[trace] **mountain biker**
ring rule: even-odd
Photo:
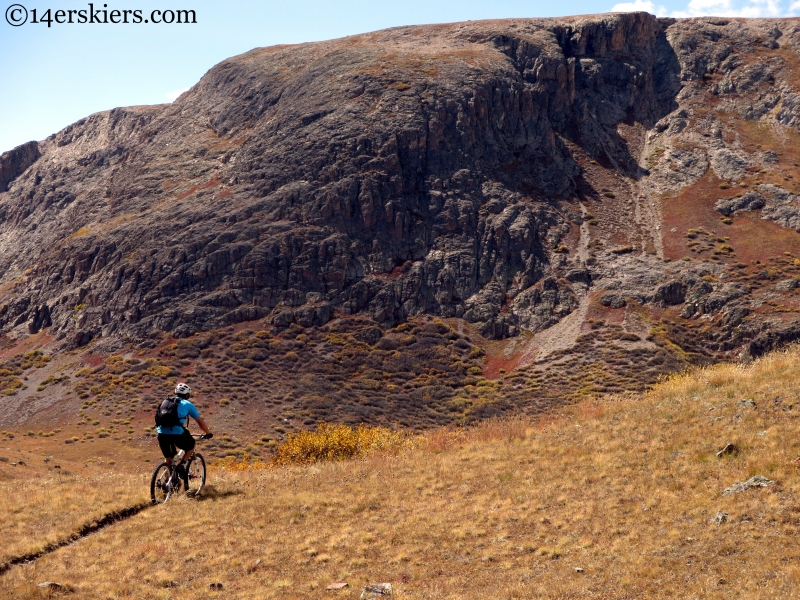
[[[185,450],[184,464],[188,464],[188,460],[194,452],[195,440],[187,428],[189,417],[193,418],[205,434],[207,439],[212,437],[213,435],[194,404],[188,400],[191,394],[191,389],[186,383],[178,383],[175,389],[175,395],[180,399],[177,409],[178,417],[180,424],[172,427],[164,426],[157,427],[159,445],[167,463],[171,465],[173,456],[177,453],[176,448]]]

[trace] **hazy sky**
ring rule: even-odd
[[[176,0],[101,0],[93,3],[94,10],[108,10],[107,19],[122,19],[122,10],[139,11],[143,22],[157,9],[168,20],[168,10],[191,9],[196,13],[197,24],[130,23],[126,24],[78,23],[79,13],[72,13],[73,23],[55,23],[57,10],[65,11],[57,19],[68,21],[68,10],[89,10],[89,3],[78,0],[4,0],[0,6],[6,17],[0,24],[0,153],[29,140],[40,140],[91,113],[120,106],[170,102],[180,92],[195,84],[209,68],[223,59],[260,46],[327,39],[394,26],[507,17],[541,17],[608,12],[614,10],[644,10],[662,16],[729,15],[759,17],[800,15],[800,0],[635,0],[619,3],[615,0],[577,0],[570,2],[531,0],[398,0],[391,2],[371,0],[294,0],[281,2],[244,0],[227,2]],[[49,8],[53,23],[32,23],[34,8],[39,22]],[[24,18],[27,10],[27,23],[14,27],[7,23]],[[119,10],[119,17],[111,17],[112,10]],[[128,13],[128,20],[134,20],[134,13]]]

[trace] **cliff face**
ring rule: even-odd
[[[662,23],[647,14],[635,14],[569,22],[509,21],[396,29],[323,43],[259,49],[221,63],[171,106],[115,110],[91,116],[40,143],[42,157],[0,198],[2,267],[6,282],[16,281],[1,316],[4,330],[23,325],[32,333],[45,325],[76,343],[117,333],[142,336],[157,328],[185,335],[224,324],[268,316],[279,328],[295,321],[307,326],[324,324],[336,312],[363,313],[386,325],[420,313],[466,318],[490,337],[504,337],[524,327],[542,328],[578,305],[569,283],[558,281],[550,253],[570,226],[563,209],[578,195],[592,193],[573,152],[574,146],[634,177],[639,171],[636,158],[614,128],[622,122],[650,127],[673,108],[679,85],[679,67]],[[512,301],[527,290],[524,306]],[[74,306],[86,305],[76,320]]]
[[[0,194],[1,329],[16,338],[46,328],[67,346],[81,346],[96,338],[140,340],[159,330],[181,337],[233,323],[264,319],[278,332],[292,324],[321,326],[337,315],[364,315],[386,327],[420,314],[461,318],[490,340],[541,331],[524,361],[569,347],[593,318],[638,326],[643,347],[654,349],[642,322],[674,316],[669,335],[691,353],[757,351],[794,336],[785,313],[763,315],[768,296],[753,296],[755,288],[774,286],[757,265],[795,250],[800,215],[793,192],[782,193],[770,178],[791,177],[800,98],[796,90],[798,27],[794,21],[666,20],[636,13],[553,20],[510,20],[399,28],[320,43],[257,49],[217,65],[172,105],[118,109],[90,116],[43,141],[0,156],[5,193]],[[703,317],[711,329],[686,333],[688,325]],[[759,195],[742,201],[744,190]]]
[[[38,144],[34,141],[22,145],[9,152],[3,154],[0,158],[0,192],[6,191],[8,184],[20,175],[37,160],[40,156]]]

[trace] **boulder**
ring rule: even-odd
[[[620,308],[625,307],[627,303],[624,297],[618,293],[606,292],[600,297],[599,301],[601,305],[612,308]]]
[[[711,519],[710,523],[720,526],[728,521],[729,517],[728,513],[722,511],[718,511],[715,516]]]
[[[371,584],[364,587],[360,596],[360,600],[377,600],[379,599],[393,596],[393,589],[391,583],[379,583],[375,584]]]
[[[760,475],[756,475],[743,482],[738,482],[725,489],[722,494],[724,496],[742,492],[754,487],[765,487],[773,484],[774,481]]]
[[[349,584],[346,582],[336,582],[329,584],[326,588],[326,590],[340,590],[349,587]]]
[[[776,285],[776,289],[780,291],[792,291],[798,287],[798,280],[795,278],[791,278],[780,281]]]
[[[55,593],[60,594],[69,593],[73,591],[72,587],[67,585],[61,584],[56,582],[52,582],[48,581],[37,584],[38,588],[51,594]]]
[[[758,192],[750,191],[740,196],[718,200],[715,205],[715,209],[724,215],[728,216],[740,210],[755,210],[763,208],[766,203],[766,198]]]
[[[679,281],[673,280],[660,285],[658,287],[653,297],[653,301],[663,306],[683,304],[685,297],[685,286]]]
[[[726,455],[736,455],[739,453],[739,449],[736,445],[732,443],[728,443],[720,450],[716,453],[716,457],[720,458]]]

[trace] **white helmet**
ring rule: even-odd
[[[184,396],[188,397],[191,393],[191,388],[187,384],[183,383],[177,383],[175,390],[175,394],[179,396]]]

